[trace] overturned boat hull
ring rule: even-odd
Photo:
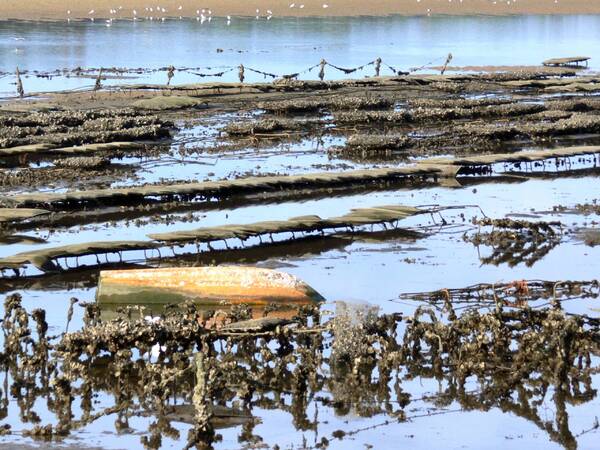
[[[102,271],[100,275],[96,299],[100,304],[162,304],[192,301],[202,304],[215,306],[232,304],[266,305],[270,303],[301,304],[322,301],[323,297],[308,285],[292,275],[274,270],[252,267],[230,266],[212,267],[172,268]]]

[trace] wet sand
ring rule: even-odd
[[[139,18],[150,16],[154,18],[171,17],[196,17],[203,7],[207,17],[211,11],[213,16],[278,16],[369,16],[399,14],[404,15],[425,15],[430,14],[471,15],[475,14],[492,15],[535,14],[600,14],[600,2],[593,2],[586,0],[521,0],[517,1],[463,0],[374,0],[367,2],[355,0],[256,0],[249,1],[231,0],[205,0],[201,3],[191,0],[162,0],[158,2],[150,2],[146,0],[33,0],[25,2],[16,0],[4,0],[0,5],[0,18],[5,19],[38,20],[55,20],[100,18],[131,19],[136,11]],[[157,12],[159,6],[161,11]]]

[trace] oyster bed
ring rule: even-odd
[[[0,289],[5,297],[0,365],[5,375],[0,390],[0,433],[13,445],[29,445],[34,441],[106,447],[339,448],[401,444],[423,449],[445,441],[477,447],[483,436],[449,437],[449,428],[464,427],[474,419],[487,431],[486,442],[518,448],[546,445],[562,448],[589,448],[597,440],[600,325],[598,296],[600,132],[600,79],[571,69],[542,68],[476,74],[410,75],[331,81],[276,80],[271,83],[222,83],[128,86],[60,93],[3,103],[0,109]],[[93,301],[99,270],[112,268],[177,267],[245,263],[287,271],[305,280],[327,299],[323,304],[296,309],[274,304],[260,309],[226,304],[216,310],[192,304],[123,306],[101,305]],[[497,423],[509,426],[499,433]]]

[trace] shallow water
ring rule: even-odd
[[[586,247],[569,235],[533,267],[481,264],[480,255],[489,252],[487,248],[478,249],[462,240],[462,232],[473,232],[467,220],[480,213],[479,208],[468,207],[441,213],[449,222],[456,221],[460,227],[445,230],[441,225],[433,226],[430,216],[418,216],[401,222],[401,226],[429,226],[430,235],[415,239],[398,238],[377,242],[367,237],[329,247],[304,245],[300,253],[263,249],[264,255],[248,262],[268,267],[277,267],[301,277],[328,299],[323,309],[332,309],[336,300],[375,304],[385,312],[401,311],[410,315],[418,304],[397,299],[401,293],[460,287],[482,282],[509,282],[515,279],[596,279],[600,247]],[[83,230],[73,229],[71,233],[59,232],[49,236],[49,246],[91,240],[141,238],[147,233],[227,223],[246,223],[267,219],[284,219],[294,215],[319,214],[324,217],[346,213],[349,208],[393,204],[479,205],[491,218],[530,212],[534,219],[563,220],[565,224],[580,226],[600,219],[597,215],[585,216],[543,213],[557,204],[570,205],[592,201],[596,196],[597,177],[589,176],[583,178],[533,179],[520,183],[491,183],[452,188],[403,189],[304,201],[203,212],[199,223],[153,224],[125,227],[119,222],[96,229],[90,225]],[[532,422],[494,408],[488,411],[468,411],[455,402],[442,408],[434,406],[433,402],[415,400],[410,403],[408,417],[416,417],[402,424],[382,424],[388,419],[383,413],[367,418],[354,414],[338,415],[316,403],[307,405],[306,415],[313,418],[318,408],[318,430],[296,430],[288,411],[254,408],[253,413],[263,421],[253,430],[271,444],[277,443],[283,448],[298,448],[305,437],[311,444],[337,430],[368,429],[341,441],[331,441],[331,448],[363,448],[364,443],[385,449],[397,448],[399,442],[412,448],[429,448],[433,445],[461,448],[562,448]],[[83,301],[94,301],[95,287],[66,289],[63,281],[53,286],[42,283],[37,287],[12,290],[23,294],[26,309],[47,308],[51,335],[64,331],[69,300],[73,295]],[[114,430],[114,418],[105,416],[64,441],[77,447],[90,445],[113,449],[137,448],[141,435],[134,433],[117,434]],[[596,398],[576,406],[569,406],[569,429],[575,434],[592,426],[600,402]],[[441,387],[437,380],[420,377],[411,381],[403,381],[402,388],[416,399],[439,394]],[[595,315],[600,305],[597,300],[565,302],[565,308],[571,312]],[[225,439],[215,448],[237,448],[238,427],[219,431]],[[549,393],[540,414],[545,420],[554,421],[555,409]],[[147,429],[148,419],[133,417],[128,425],[142,433]],[[589,433],[578,439],[581,448],[592,448],[598,433]],[[12,254],[32,247],[20,245],[1,246],[1,255]],[[16,432],[24,427],[14,413],[7,421]],[[71,329],[81,327],[82,311],[76,307]],[[110,396],[99,393],[97,408],[111,405]],[[164,438],[163,448],[180,448],[182,443]],[[52,416],[43,414],[44,406],[39,402],[43,423],[53,422]],[[30,442],[16,434],[11,437],[11,442]],[[47,237],[47,232],[40,230],[30,235]],[[476,392],[480,387],[474,380],[470,386]],[[188,426],[178,425],[184,436]],[[466,223],[457,215],[465,213]],[[599,382],[595,374],[594,386]]]
[[[300,72],[318,63],[321,58],[344,68],[358,67],[379,57],[397,70],[407,70],[431,64],[442,65],[450,51],[454,56],[451,65],[537,65],[547,58],[582,55],[592,57],[590,68],[600,69],[600,51],[597,44],[600,37],[600,16],[525,16],[413,17],[391,16],[352,18],[274,18],[270,19],[234,18],[228,27],[224,18],[215,18],[210,22],[201,23],[194,20],[140,21],[115,21],[109,24],[101,20],[65,23],[41,22],[0,22],[0,71],[13,73],[17,65],[20,70],[47,72],[65,69],[111,67],[157,69],[169,66],[201,68],[192,72],[214,73],[243,64],[248,67],[279,75]],[[33,92],[80,88],[94,85],[94,79],[57,76],[50,80],[29,75],[24,80],[25,91]],[[138,82],[167,83],[166,72],[161,71],[119,80],[108,80],[104,85]],[[174,84],[217,80],[213,77],[199,77],[188,72],[175,72]],[[7,96],[15,92],[13,75],[5,75],[0,80],[0,96]],[[326,68],[326,79],[348,77],[343,72]],[[264,76],[246,70],[246,81],[263,81]],[[350,75],[360,77],[373,75],[373,66],[361,70]],[[217,79],[237,82],[237,69]],[[301,78],[316,79],[318,69],[302,74]],[[389,70],[383,69],[382,74],[392,74]]]

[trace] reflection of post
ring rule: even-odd
[[[189,431],[188,438],[188,448],[194,447],[199,448],[210,448],[215,436],[214,429],[210,422],[212,414],[209,403],[209,373],[210,369],[205,351],[207,351],[207,347],[203,345],[194,358],[196,381],[193,393],[192,400],[195,410],[195,426]]]
[[[202,352],[196,354],[194,359],[196,371],[196,383],[193,395],[193,403],[196,410],[196,418],[197,422],[208,421],[209,412],[207,402],[207,395],[208,391],[207,384],[207,374],[205,356]]]
[[[577,440],[573,435],[569,427],[569,417],[566,405],[566,396],[565,385],[562,383],[556,383],[556,390],[553,399],[556,406],[556,427],[557,441],[569,449],[577,449]],[[564,380],[568,382],[568,379]]]

